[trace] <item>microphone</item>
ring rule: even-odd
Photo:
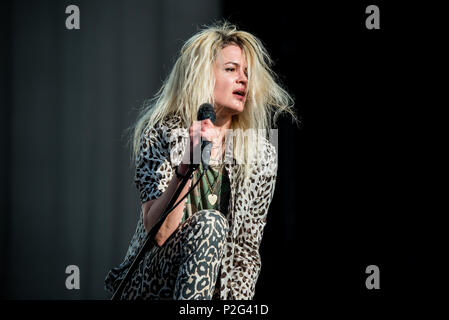
[[[205,103],[200,106],[197,117],[198,122],[199,121],[207,119],[210,119],[212,123],[215,123],[216,117],[214,109],[212,105],[208,103]],[[201,159],[204,170],[208,169],[211,151],[212,146],[212,142],[210,141],[204,140],[202,141],[201,150]]]

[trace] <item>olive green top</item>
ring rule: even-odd
[[[230,182],[223,164],[217,165],[210,163],[209,167],[198,184],[187,197],[184,213],[182,220],[182,223],[196,212],[201,210],[214,209],[219,211],[226,216],[227,214],[230,195]],[[196,170],[192,178],[191,185],[192,186],[197,182],[203,170],[202,164],[200,164],[199,170]]]

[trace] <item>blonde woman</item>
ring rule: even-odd
[[[120,299],[253,299],[261,265],[259,250],[268,209],[274,192],[277,167],[275,147],[269,142],[267,134],[272,124],[272,113],[288,112],[295,118],[292,108],[292,98],[276,82],[276,78],[270,68],[272,62],[261,42],[253,35],[225,22],[201,30],[185,43],[169,76],[153,100],[143,110],[134,127],[133,143],[136,168],[135,183],[140,192],[142,207],[136,230],[124,260],[120,266],[111,270],[105,280],[107,290],[114,292],[125,275],[147,233],[155,225],[187,171],[200,142],[199,137],[213,143],[209,168],[201,175],[202,165],[189,179],[178,198],[188,195],[167,217],[154,238],[155,245],[145,254],[121,293]],[[216,114],[216,121],[206,120],[196,121],[199,106],[206,102],[212,104]],[[192,192],[187,191],[197,183]]]

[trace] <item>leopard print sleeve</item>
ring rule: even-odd
[[[142,203],[160,197],[167,187],[172,175],[172,166],[169,147],[170,135],[173,127],[177,125],[178,118],[173,118],[169,121],[163,121],[158,123],[153,127],[147,126],[143,129],[140,137],[139,148],[136,158],[136,169],[134,179],[135,183],[140,195],[140,199]],[[115,291],[125,275],[146,237],[146,232],[143,223],[143,215],[139,214],[136,230],[133,236],[124,259],[122,263],[117,267],[111,269],[105,279],[105,288],[112,293]]]
[[[261,267],[261,261],[259,249],[267,219],[267,213],[274,194],[277,172],[277,159],[275,147],[268,142],[264,157],[265,161],[258,168],[257,179],[255,183],[255,187],[251,193],[248,213],[244,219],[239,233],[237,239],[237,247],[235,252],[234,263],[235,269],[234,278],[236,282],[234,286],[236,288],[235,299],[252,299],[255,293],[255,288]]]
[[[169,158],[168,145],[166,138],[166,127],[160,124],[157,124],[153,127],[146,127],[142,132],[139,145],[139,150],[136,159],[136,168],[134,180],[140,194],[140,199],[142,203],[159,198],[168,185],[168,179],[165,179],[166,173],[170,165],[168,159]]]

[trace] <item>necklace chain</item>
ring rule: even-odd
[[[216,177],[214,175],[212,171],[211,172],[212,176],[214,176],[214,186],[212,187],[207,176],[207,171],[206,173],[206,177],[203,179],[206,180],[206,185],[207,183],[210,193],[209,191],[209,195],[207,195],[207,198],[210,204],[213,205],[215,204],[218,199],[218,196],[215,194],[216,188],[219,183],[220,177],[220,171],[221,173],[224,165],[223,164],[218,167],[218,173]]]
[[[209,188],[210,193],[215,194],[215,190],[217,186],[220,179],[219,180],[220,175],[220,171],[222,170],[223,165],[221,165],[218,169],[218,173],[216,178],[212,172],[212,176],[214,176],[214,184],[213,189],[207,177],[207,175],[205,179],[207,184]]]

